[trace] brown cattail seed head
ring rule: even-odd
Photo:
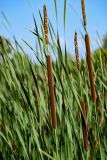
[[[87,110],[86,112],[86,106],[84,101],[79,102],[81,103],[81,107],[83,112],[82,117],[82,129],[83,133],[84,145],[86,151],[88,151],[88,134],[86,120],[86,116],[87,112],[86,114]]]
[[[75,46],[75,52],[77,65],[77,69],[80,70],[80,65],[79,58],[78,47],[78,43],[77,32],[75,32],[74,42]]]
[[[46,44],[48,44],[48,22],[47,11],[46,6],[45,4],[43,8],[44,10],[44,26],[45,38]]]
[[[53,128],[56,128],[57,127],[57,123],[56,110],[55,102],[54,87],[53,81],[52,68],[52,63],[50,55],[47,55],[47,63],[48,77],[49,92],[50,96],[50,104],[51,110],[52,120]]]
[[[94,76],[92,66],[92,61],[90,49],[90,42],[88,34],[86,34],[85,37],[85,41],[87,56],[87,60],[88,66],[89,76],[90,80],[91,92],[93,103],[97,102],[96,101],[96,96],[94,82]]]
[[[83,17],[84,27],[86,27],[86,13],[85,8],[85,4],[84,0],[81,0],[82,12]]]

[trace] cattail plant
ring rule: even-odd
[[[85,5],[85,1],[83,0],[81,0],[82,10],[83,19],[85,31],[86,31],[85,38],[85,44],[86,48],[87,60],[88,68],[90,83],[91,91],[91,95],[94,105],[96,101],[96,96],[94,82],[94,75],[92,65],[92,60],[90,48],[90,41],[89,36],[87,32],[86,25],[87,24],[86,21],[86,16]],[[93,156],[92,153],[90,159],[93,159]],[[92,128],[93,130],[93,127]]]
[[[77,69],[80,70],[80,63],[79,59],[78,46],[78,41],[77,32],[75,32],[74,40],[75,48],[75,53],[77,66]]]
[[[92,99],[95,104],[96,98],[95,90],[94,81],[94,76],[92,66],[92,61],[90,49],[90,42],[88,33],[86,33],[85,36],[85,42],[86,48],[87,58],[88,68],[90,81],[91,91]],[[84,25],[85,31],[86,29],[86,16],[85,5],[85,1],[83,0],[81,0],[82,12]]]
[[[85,38],[86,51],[87,55],[87,60],[88,66],[89,76],[90,80],[91,92],[93,103],[95,103],[96,99],[95,87],[94,84],[94,77],[92,65],[92,61],[90,49],[90,42],[89,38],[88,33],[86,33]]]
[[[83,114],[81,115],[82,117],[82,129],[83,133],[84,145],[86,151],[88,151],[88,134],[86,121],[87,111],[86,106],[84,101],[82,101],[80,102]]]
[[[57,123],[56,110],[55,102],[54,87],[53,79],[52,68],[52,62],[51,57],[48,53],[47,58],[47,65],[48,79],[49,90],[50,98],[50,104],[51,110],[52,120],[53,128],[56,128],[57,127]],[[46,5],[44,5],[43,9],[44,7],[44,25],[45,37],[46,45],[48,45],[48,23],[47,12]]]

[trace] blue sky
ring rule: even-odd
[[[47,6],[48,16],[52,23],[55,29],[56,27],[55,11],[54,6],[54,0],[1,0],[0,3],[0,34],[5,36],[8,38],[12,39],[12,35],[15,35],[17,39],[29,54],[31,56],[32,56],[30,51],[29,50],[22,41],[22,37],[24,39],[28,42],[35,48],[36,44],[35,43],[35,37],[27,30],[32,29],[33,31],[34,26],[33,22],[32,13],[34,13],[39,27],[40,25],[40,20],[38,12],[40,10],[42,14],[43,6],[45,3]],[[99,34],[101,39],[107,31],[107,22],[106,18],[107,12],[107,0],[86,0],[87,23],[88,30],[91,40],[91,50],[93,50],[98,47],[97,41],[98,39],[97,31]],[[79,49],[81,56],[84,56],[85,51],[84,47],[84,43],[80,32],[84,33],[83,28],[81,22],[82,18],[81,11],[81,0],[67,0],[67,12],[66,27],[66,31],[65,35],[67,44],[67,50],[73,53],[74,55],[74,35],[75,29],[78,33]],[[57,0],[58,12],[58,25],[60,36],[60,40],[63,48],[64,42],[64,38],[63,17],[63,0]],[[4,19],[1,13],[3,11],[8,18],[10,25],[9,27]],[[8,26],[8,29],[7,29],[3,26],[4,24]]]

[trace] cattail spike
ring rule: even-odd
[[[77,32],[75,32],[74,42],[75,46],[75,52],[77,65],[77,69],[80,70],[80,63],[79,58],[78,47],[78,43]]]
[[[55,103],[54,88],[53,80],[52,69],[52,65],[51,56],[49,55],[47,55],[47,63],[48,77],[49,92],[50,94],[50,102],[51,110],[52,120],[53,128],[57,128],[57,123],[56,108]]]
[[[82,11],[83,19],[84,26],[86,29],[86,17],[85,4],[85,0],[81,0]]]
[[[88,34],[86,34],[85,37],[85,42],[87,55],[87,59],[89,74],[90,81],[91,91],[92,99],[95,104],[96,101],[96,96],[94,82],[94,76],[92,66],[92,61],[90,49],[90,42]]]
[[[46,44],[48,44],[48,22],[47,11],[46,6],[45,4],[43,8],[44,12],[44,26],[45,38]]]

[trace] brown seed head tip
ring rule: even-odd
[[[47,12],[46,5],[44,5],[43,8],[44,16],[47,16]]]
[[[75,32],[74,40],[75,46],[77,43],[77,32]]]
[[[45,5],[44,3],[43,8],[46,8],[46,4]]]
[[[46,5],[43,6],[44,12],[45,14],[46,11]]]
[[[46,44],[48,44],[48,23],[47,12],[46,5],[43,6],[44,14],[44,26],[45,38]]]
[[[77,36],[77,32],[75,30],[75,36]]]

